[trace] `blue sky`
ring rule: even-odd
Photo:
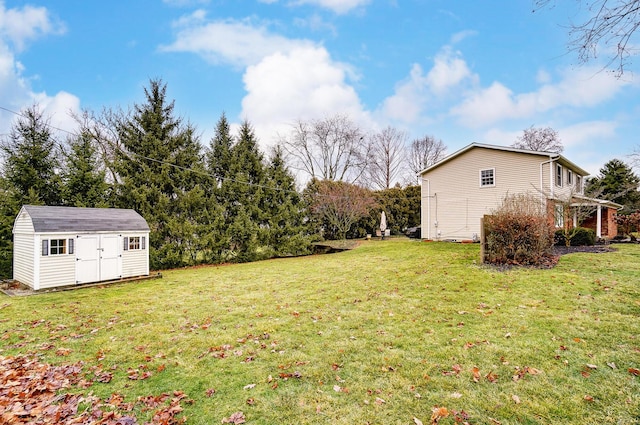
[[[554,127],[565,145],[565,156],[594,175],[605,162],[615,157],[628,162],[627,155],[640,146],[640,86],[631,66],[620,80],[601,70],[604,62],[578,66],[576,57],[567,51],[566,24],[582,18],[576,2],[557,2],[555,7],[532,13],[532,1],[370,0],[163,0],[120,1],[50,0],[0,1],[0,107],[16,111],[38,103],[58,127],[74,129],[68,111],[126,108],[144,100],[143,89],[151,78],[163,78],[170,98],[175,100],[176,113],[196,125],[206,146],[223,111],[234,124],[246,118],[252,123],[264,149],[288,132],[295,121],[326,117],[338,113],[347,114],[366,131],[373,132],[390,125],[406,131],[410,140],[429,134],[443,140],[450,154],[472,142],[509,145],[528,127]],[[6,134],[15,116],[0,109],[0,134]]]

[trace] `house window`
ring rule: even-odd
[[[563,168],[560,164],[556,164],[556,185],[560,187],[562,187],[563,183]]]
[[[583,194],[582,177],[578,175],[577,175],[576,178],[576,192],[581,194],[582,192]]]
[[[563,228],[564,226],[564,209],[563,205],[555,205],[554,212],[554,223],[556,228]]]
[[[569,186],[573,184],[573,172],[571,170],[567,169],[567,185],[569,185]]]
[[[495,186],[495,170],[493,167],[492,169],[488,169],[480,170],[480,187],[491,187]]]
[[[146,237],[142,236],[143,237],[137,236],[131,237],[123,237],[123,248],[125,251],[132,250],[142,250],[146,249]]]
[[[42,242],[42,255],[45,256],[51,255],[55,255],[74,254],[74,239],[43,239]]]

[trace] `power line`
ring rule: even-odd
[[[236,183],[258,188],[277,191],[299,195],[302,194],[296,190],[292,190],[278,187],[274,187],[235,179],[228,177],[219,177],[205,171],[182,166],[165,161],[145,156],[132,151],[126,151],[111,140],[104,139],[110,146],[125,156],[132,155],[148,161],[158,163],[179,169],[215,179]],[[44,125],[50,128],[76,137],[80,136],[78,133],[57,127],[48,122],[44,122]],[[28,116],[2,106],[0,106],[0,110],[2,110],[23,118],[28,118]],[[420,199],[421,196],[414,197],[396,198],[397,199]],[[315,195],[338,199],[332,195],[323,195],[317,194]],[[351,199],[354,197],[344,196],[343,199]]]

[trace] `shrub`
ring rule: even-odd
[[[555,231],[554,238],[554,245],[559,246],[567,246],[566,240],[565,231],[561,229]]]
[[[558,246],[590,246],[595,244],[596,238],[595,230],[581,227],[578,227],[567,230],[569,231],[561,230],[556,230],[554,237],[554,243]],[[569,238],[569,244],[566,243],[567,235]]]
[[[590,246],[595,244],[596,235],[594,230],[581,227],[577,227],[571,231],[570,244],[572,246]]]
[[[494,210],[492,215],[485,218],[485,256],[484,261],[495,264],[543,265],[548,263],[552,256],[552,250],[554,239],[553,229],[547,218],[544,206],[536,195],[519,194],[521,195],[508,195],[498,209]]]

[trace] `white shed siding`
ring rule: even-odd
[[[123,236],[128,238],[133,237],[145,238],[144,249],[130,250],[124,250],[122,253],[122,277],[132,277],[145,275],[149,274],[149,233],[124,233]]]
[[[41,242],[38,248],[37,256],[39,254],[39,285],[38,289],[43,289],[67,285],[71,285],[75,284],[76,262],[76,255],[67,253],[59,255],[50,255],[42,256]],[[40,236],[40,240],[47,239],[70,239],[75,238],[75,234],[46,234]]]
[[[541,194],[540,185],[540,169],[545,157],[493,149],[474,148],[422,175],[423,208],[422,213],[422,237],[434,239],[470,239],[475,235],[480,236],[480,220],[483,215],[487,214],[500,205],[507,194],[524,193]],[[495,185],[491,187],[480,187],[480,170],[495,169]]]
[[[33,288],[34,286],[34,258],[35,254],[34,247],[34,238],[33,234],[15,233],[14,238],[13,273],[14,279]]]
[[[22,210],[14,222],[14,228],[13,230],[14,234],[28,234],[33,235],[35,231],[31,219],[26,211]]]
[[[123,252],[122,259],[122,273],[123,277],[130,277],[148,275],[149,271],[147,249],[144,250],[128,251]]]

